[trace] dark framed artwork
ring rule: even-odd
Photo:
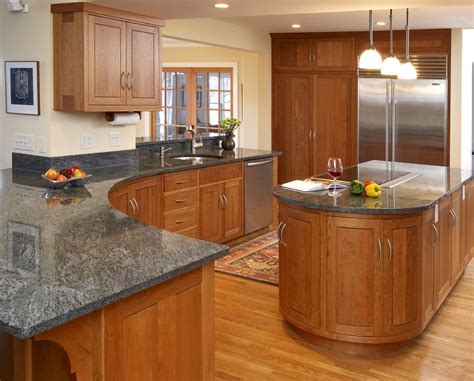
[[[40,115],[39,100],[39,61],[5,61],[5,78],[6,100],[6,112],[15,114],[36,115]]]

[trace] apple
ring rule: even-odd
[[[86,175],[84,171],[80,169],[75,169],[73,173],[73,176],[77,178],[81,178],[85,176]]]
[[[67,177],[61,174],[59,174],[55,180],[58,181],[63,181],[67,180]]]
[[[59,174],[55,169],[51,168],[50,168],[45,174],[46,177],[51,180],[56,180],[59,175]]]

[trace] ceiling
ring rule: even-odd
[[[143,13],[165,19],[208,18],[222,18],[230,22],[235,23],[268,32],[279,32],[294,31],[290,25],[296,23],[301,24],[300,32],[309,31],[332,31],[367,30],[367,9],[374,9],[374,21],[387,20],[387,10],[392,6],[395,10],[394,20],[396,29],[402,29],[404,24],[404,7],[411,7],[410,25],[414,29],[437,28],[465,28],[474,27],[474,9],[473,0],[380,0],[376,1],[356,0],[214,0],[94,0],[98,3],[139,13]],[[216,9],[213,5],[217,1],[227,3],[231,6],[227,9]]]

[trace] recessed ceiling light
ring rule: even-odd
[[[225,3],[217,3],[213,5],[215,6],[214,7],[218,8],[223,9],[229,8],[229,5]]]
[[[381,26],[385,26],[386,24],[386,22],[380,21],[376,23],[376,25]]]
[[[299,24],[292,24],[292,26],[291,27],[295,29],[297,29],[301,28],[301,25]]]

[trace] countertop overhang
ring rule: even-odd
[[[200,165],[166,158],[162,160],[155,157],[143,158],[137,167],[113,167],[93,171],[92,181],[83,188],[72,188],[65,190],[52,190],[46,188],[38,173],[15,170],[2,170],[0,174],[0,330],[19,338],[28,338],[182,274],[228,254],[228,247],[190,238],[138,222],[115,209],[108,200],[108,193],[116,184],[133,179],[278,155],[270,151],[237,149],[221,159]]]
[[[363,196],[352,195],[348,189],[342,191],[339,196],[335,198],[329,195],[327,191],[317,192],[300,192],[291,190],[278,186],[274,188],[273,195],[279,200],[288,204],[310,209],[359,214],[403,214],[420,212],[429,208],[454,192],[471,179],[473,173],[472,169],[465,169],[406,163],[378,161],[373,160],[347,168],[359,174],[358,179],[364,181],[364,174],[373,171],[391,171],[417,173],[418,176],[391,189],[384,188],[381,196],[377,198],[371,198]]]

